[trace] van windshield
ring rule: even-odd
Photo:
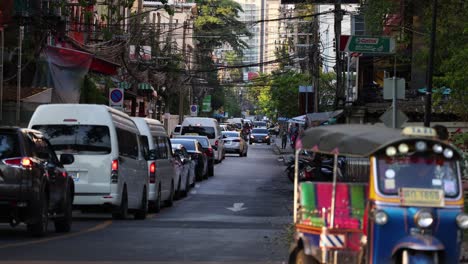
[[[55,151],[58,151],[62,153],[68,153],[81,155],[88,154],[109,154],[111,151],[111,146],[109,129],[107,126],[91,125],[36,125],[31,128],[41,131],[49,140],[53,146]]]
[[[181,134],[184,135],[195,135],[206,136],[210,139],[214,139],[215,137],[215,129],[214,127],[194,126],[183,126]]]

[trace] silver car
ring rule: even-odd
[[[240,136],[240,132],[232,131],[222,131],[222,134],[224,138],[223,140],[226,153],[234,153],[239,154],[240,157],[244,157],[248,155],[247,154],[248,146],[245,140]]]
[[[180,175],[178,184],[177,189],[177,198],[186,197],[190,188],[190,187],[194,186],[195,180],[195,161],[192,160],[190,155],[182,144],[171,144],[173,152],[175,159],[175,163],[177,166],[177,171]]]

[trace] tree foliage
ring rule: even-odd
[[[243,49],[248,48],[248,46],[244,41],[240,39],[240,36],[251,36],[251,34],[244,23],[238,20],[239,18],[239,12],[243,11],[240,5],[232,0],[197,0],[197,16],[194,22],[195,35],[201,38],[197,38],[198,46],[207,49],[207,51],[211,51],[215,48],[220,47],[224,44],[229,44],[237,54],[242,54]]]
[[[245,24],[239,20],[239,12],[243,12],[241,6],[233,0],[196,0],[197,8],[197,15],[194,22],[194,38],[196,39],[195,58],[195,63],[200,76],[208,82],[208,86],[214,90],[211,91],[212,97],[212,105],[214,110],[224,105],[224,95],[218,79],[217,68],[214,62],[213,51],[223,45],[229,45],[237,55],[242,55],[242,50],[248,47],[246,43],[240,39],[243,36],[252,36]]]

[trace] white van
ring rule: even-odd
[[[215,163],[219,163],[223,160],[225,156],[225,152],[222,133],[221,134],[221,129],[216,119],[212,118],[200,117],[188,117],[184,119],[182,124],[181,135],[196,135],[207,136],[214,151],[214,157]]]
[[[65,166],[66,170],[75,180],[75,191],[74,206],[79,209],[85,210],[90,207],[103,206],[110,206],[112,210],[112,217],[118,219],[125,219],[130,211],[134,213],[136,219],[145,219],[147,214],[148,186],[147,162],[145,158],[145,151],[141,143],[146,139],[141,136],[135,124],[127,114],[103,105],[73,104],[51,104],[39,106],[33,114],[28,127],[42,131],[58,153],[72,153],[75,158],[75,163]]]
[[[148,138],[149,153],[150,153],[148,161],[149,187],[149,194],[148,198],[151,211],[156,212],[160,211],[162,201],[165,201],[167,206],[172,206],[175,192],[182,180],[177,177],[179,177],[174,167],[174,159],[172,152],[171,143],[163,125],[157,120],[138,117],[132,117],[140,132],[144,136]]]

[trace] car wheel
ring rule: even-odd
[[[195,170],[196,176],[196,180],[198,181],[202,181],[203,179],[203,171],[198,168],[198,165],[197,168]]]
[[[155,213],[159,213],[161,209],[161,186],[158,186],[158,190],[156,200],[154,200],[150,206],[150,211]]]
[[[181,199],[180,198],[182,197],[182,193],[181,186],[182,175],[179,175],[179,179],[177,187],[177,190],[175,192],[175,198],[174,196],[175,200]]]
[[[209,165],[208,171],[208,175],[210,176],[214,176],[214,167],[213,163],[210,167]]]
[[[174,183],[172,180],[171,185],[171,189],[170,194],[168,199],[165,203],[167,207],[171,207],[173,206],[175,191]]]
[[[27,229],[29,233],[33,236],[38,237],[44,236],[47,232],[48,226],[48,222],[49,218],[48,217],[48,201],[47,196],[45,191],[42,191],[40,195],[39,199],[34,202],[32,207],[33,209],[33,214],[36,218],[34,223],[28,224],[27,225]]]
[[[300,249],[296,254],[296,259],[295,263],[298,264],[313,264],[317,263],[312,256],[310,256],[306,255],[303,249]]]
[[[72,204],[73,204],[72,200],[73,200],[71,196],[72,196],[70,189],[66,194],[66,196],[64,200],[63,210],[62,211],[64,215],[54,221],[55,229],[56,232],[70,232],[72,223]]]
[[[207,167],[207,169],[204,175],[203,174],[203,179],[208,179],[209,175],[209,167]]]
[[[187,176],[187,181],[186,179],[185,189],[182,193],[182,197],[187,197],[190,187],[190,183],[189,180],[190,178],[188,174]]]
[[[136,211],[134,215],[134,218],[137,220],[142,220],[146,219],[148,211],[148,201],[146,187],[145,187],[143,191],[142,199],[141,204],[141,208]]]
[[[117,206],[115,207],[113,212],[112,213],[112,218],[114,219],[123,220],[127,218],[128,214],[128,198],[126,188],[125,186],[124,189],[122,193],[122,196],[120,206]]]

